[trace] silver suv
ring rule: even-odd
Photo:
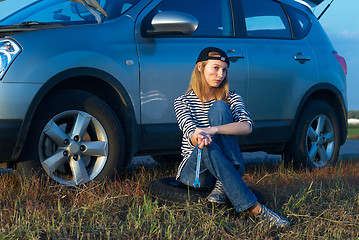
[[[242,151],[265,151],[269,153],[283,154],[284,161],[298,167],[316,168],[337,162],[340,146],[345,142],[347,133],[346,71],[345,60],[337,54],[315,16],[304,1],[280,0],[102,0],[71,1],[59,0],[39,0],[0,21],[0,160],[28,174],[31,169],[44,171],[54,180],[67,185],[75,185],[93,180],[112,176],[128,164],[134,155],[150,155],[159,160],[176,158],[180,151],[181,133],[177,125],[173,107],[173,100],[186,91],[197,54],[206,46],[215,46],[228,52],[232,64],[229,70],[230,87],[242,96],[255,124],[253,134],[239,138]]]

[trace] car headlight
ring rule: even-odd
[[[0,42],[0,80],[1,80],[11,64],[21,51],[21,47],[14,41],[10,39],[1,39]]]

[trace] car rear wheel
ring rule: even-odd
[[[293,166],[296,168],[307,168],[311,169],[324,167],[329,165],[333,165],[337,162],[340,148],[339,143],[339,127],[337,118],[335,113],[331,106],[325,102],[317,100],[312,100],[306,104],[304,110],[299,118],[298,123],[294,132],[293,138],[289,144],[284,155],[284,160],[286,163],[293,162]]]
[[[39,170],[46,173],[54,180],[62,184],[69,185],[77,185],[88,182],[95,179],[99,180],[107,177],[111,177],[124,165],[124,159],[125,143],[121,125],[116,116],[109,106],[103,101],[95,96],[86,92],[75,90],[66,90],[53,94],[45,103],[40,106],[30,126],[29,135],[24,148],[18,167],[24,174],[28,173],[32,170]]]

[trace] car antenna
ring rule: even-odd
[[[322,16],[327,10],[333,2],[335,0],[332,0],[326,7],[323,11],[319,16],[317,19],[319,20]]]

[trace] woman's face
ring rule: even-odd
[[[214,88],[215,88],[219,87],[222,82],[225,78],[227,73],[227,69],[228,67],[227,63],[220,60],[208,60],[208,62],[204,68],[203,70],[203,74],[207,83],[209,87]]]

